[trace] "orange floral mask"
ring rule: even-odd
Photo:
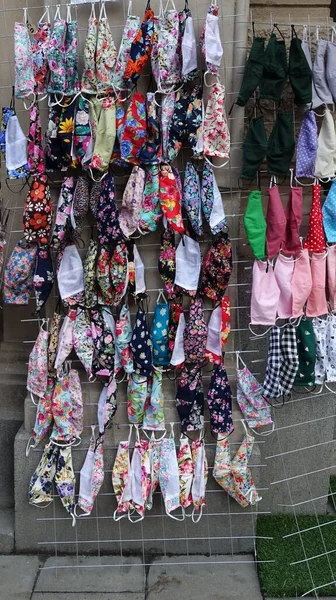
[[[41,177],[34,179],[32,183],[24,205],[23,218],[24,237],[27,242],[31,242],[43,244],[47,244],[50,238],[52,219],[52,205],[49,186],[47,184],[47,177],[43,174]]]

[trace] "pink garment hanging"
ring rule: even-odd
[[[282,252],[289,254],[296,254],[300,252],[302,247],[300,239],[300,229],[302,221],[302,206],[303,192],[302,187],[291,187],[285,212],[286,220],[285,234],[282,243]]]
[[[309,254],[307,249],[303,249],[299,257],[294,264],[294,271],[292,279],[293,310],[293,317],[296,318],[303,315],[303,308],[312,290],[312,276],[311,272]]]
[[[306,313],[307,317],[318,317],[327,313],[328,309],[326,297],[326,263],[327,253],[320,254],[318,253],[313,253],[311,257],[311,265],[312,289],[307,301]]]
[[[274,185],[268,189],[268,202],[266,218],[267,225],[266,236],[267,255],[270,260],[279,254],[282,242],[284,238],[286,227],[286,217],[281,200],[278,186]]]

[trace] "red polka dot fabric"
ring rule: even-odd
[[[312,187],[312,202],[309,219],[309,223],[307,235],[304,244],[304,248],[307,248],[311,252],[318,252],[323,251],[326,247],[323,225],[323,219],[320,199],[321,191],[321,184],[314,184]]]

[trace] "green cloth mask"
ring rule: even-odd
[[[265,258],[266,253],[265,249],[266,243],[266,226],[267,226],[263,211],[262,204],[261,193],[258,189],[254,191],[251,191],[248,198],[246,210],[244,216],[244,227],[248,241],[254,256],[257,260],[261,260]]]
[[[270,174],[279,175],[286,175],[289,170],[291,160],[295,150],[295,145],[293,123],[293,117],[292,113],[278,113],[275,122],[273,129],[269,138],[267,149],[267,156],[268,170]]]
[[[310,387],[315,385],[315,372],[316,352],[315,337],[312,323],[312,319],[307,318],[303,318],[298,326],[296,331],[298,355],[299,357],[299,367],[294,382],[294,386],[301,386]]]
[[[241,177],[243,179],[252,180],[255,176],[263,160],[264,160],[267,148],[267,139],[263,115],[255,118],[251,119],[245,140],[243,146],[243,155]]]
[[[236,102],[240,106],[245,106],[250,97],[253,93],[258,85],[263,72],[264,62],[264,56],[265,52],[264,48],[265,38],[259,37],[254,37],[249,57],[246,64],[243,78],[240,90]]]
[[[276,39],[276,34],[272,33],[265,51],[263,73],[259,85],[260,95],[260,99],[269,99],[278,102],[281,100],[282,93],[286,82],[287,72],[287,59],[285,41]]]
[[[312,72],[302,48],[302,40],[297,37],[293,37],[291,41],[289,56],[289,78],[294,94],[296,104],[300,105],[307,104],[311,104],[312,100]]]

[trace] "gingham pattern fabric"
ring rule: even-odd
[[[265,378],[263,386],[264,391],[263,394],[265,398],[273,398],[278,397],[281,393],[279,377],[281,361],[280,344],[280,330],[278,327],[274,326],[271,331],[269,341],[267,363]]]
[[[286,325],[282,334],[280,343],[281,361],[279,376],[279,384],[282,394],[290,394],[294,383],[295,378],[299,365],[299,359],[297,347],[296,330],[294,326]]]

